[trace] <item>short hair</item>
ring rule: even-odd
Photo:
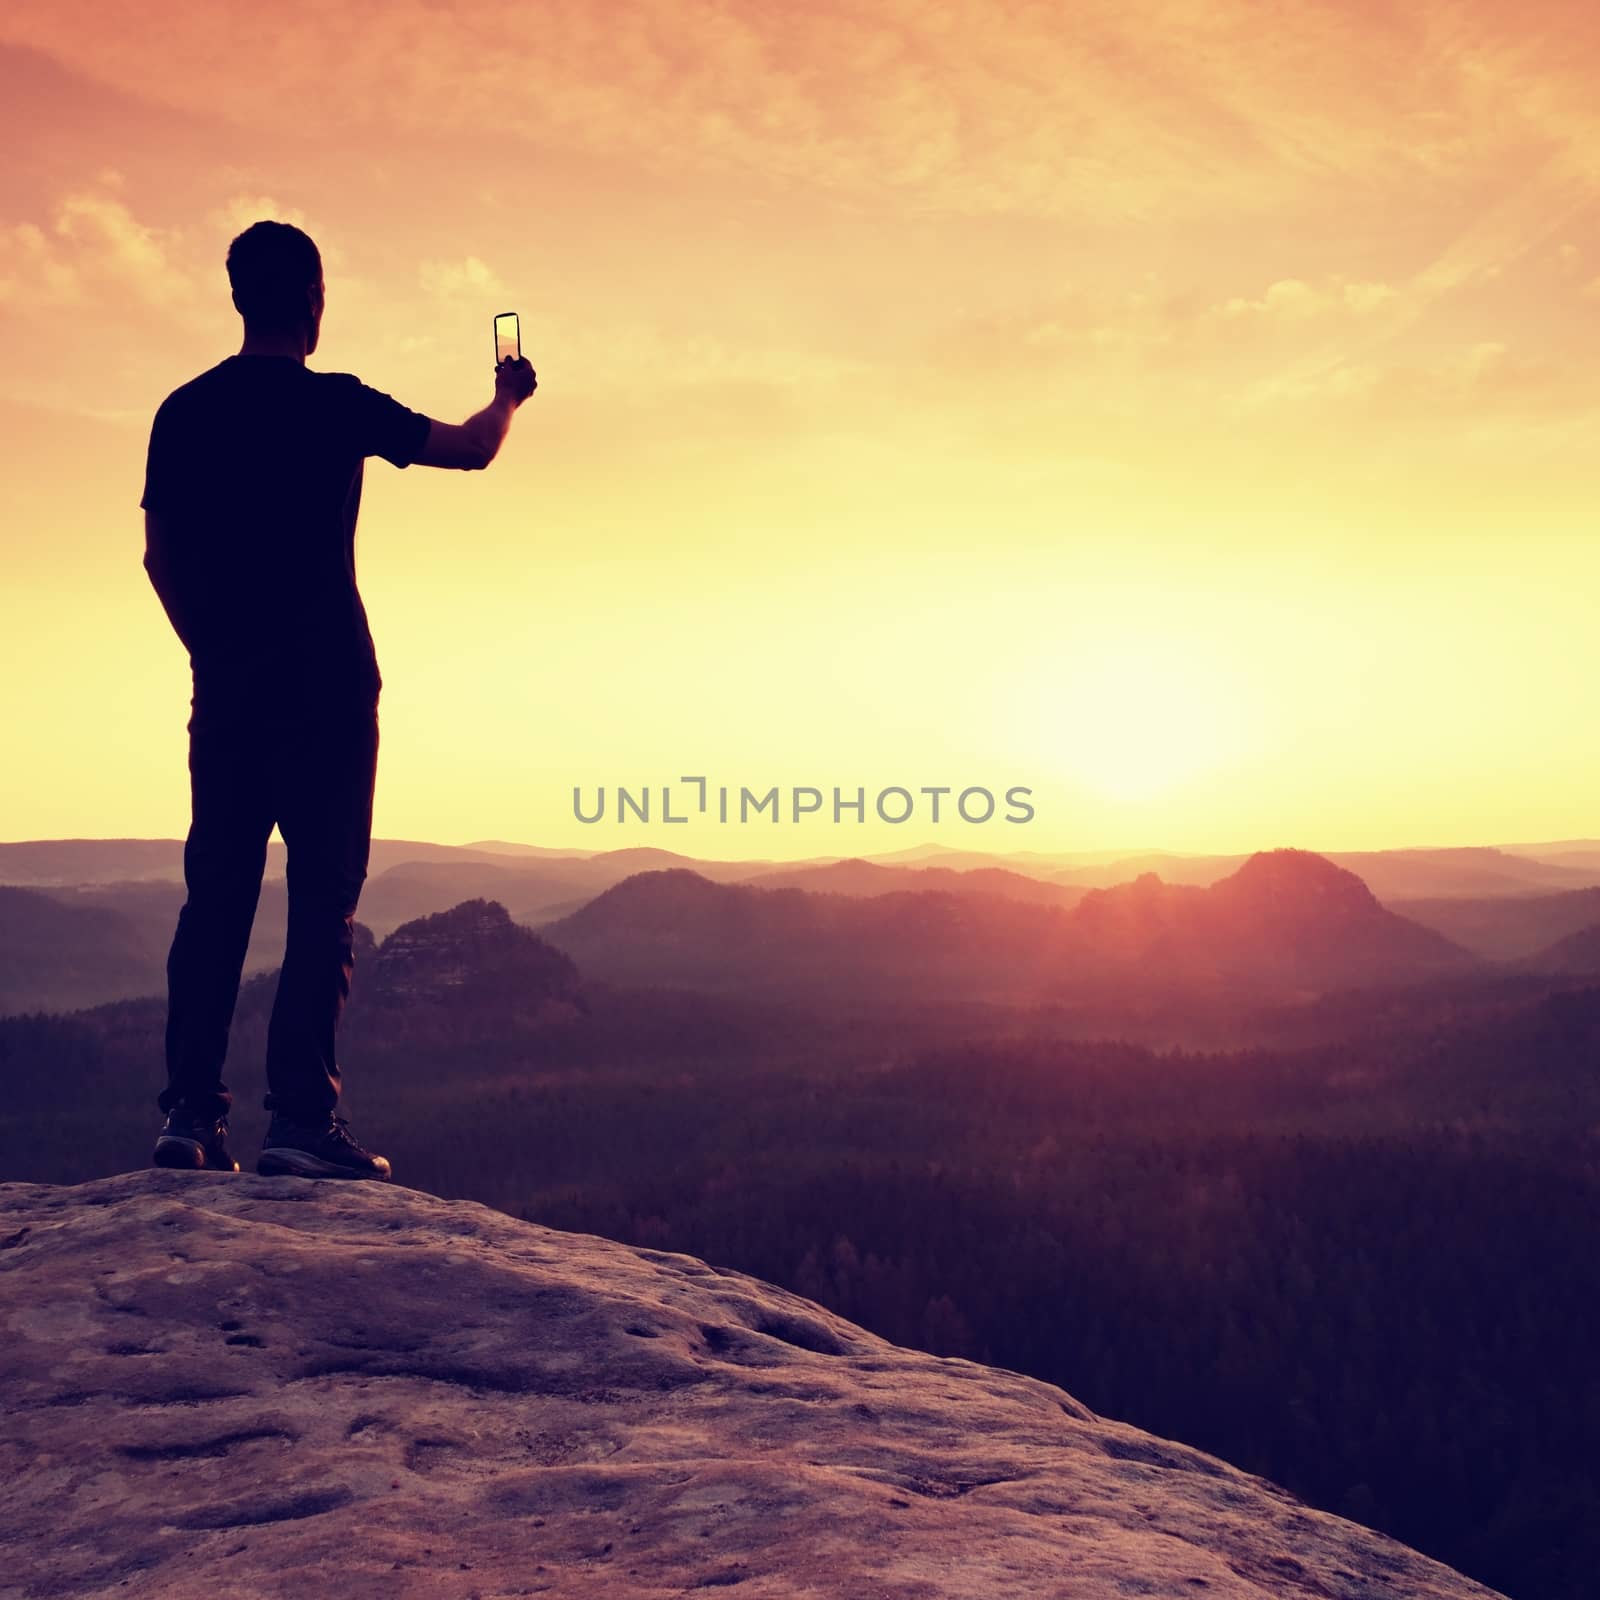
[[[322,266],[319,250],[310,237],[296,226],[264,219],[253,224],[232,240],[226,260],[233,301],[247,325],[268,328],[293,327],[303,314],[305,289],[321,280]]]

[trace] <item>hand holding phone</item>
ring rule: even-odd
[[[514,311],[495,315],[494,330],[496,354],[496,395],[510,398],[514,405],[519,405],[533,393],[537,386],[536,374],[530,363],[521,355],[519,318]]]
[[[497,397],[508,398],[516,406],[520,406],[537,388],[537,377],[531,364],[525,357],[504,360],[495,370],[495,388]]]

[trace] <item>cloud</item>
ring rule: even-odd
[[[481,295],[509,293],[496,273],[476,256],[468,255],[464,259],[451,261],[425,261],[420,266],[418,280],[422,288],[429,294],[445,298],[452,298],[467,293]]]
[[[305,213],[260,194],[239,192],[195,205],[192,220],[171,228],[150,221],[150,210],[162,197],[97,169],[93,181],[72,186],[38,215],[0,226],[0,313],[13,363],[0,380],[0,395],[120,425],[145,414],[150,390],[170,387],[174,368],[199,369],[216,359],[219,339],[231,344],[239,337],[224,267],[227,244],[242,228],[264,217],[304,224]],[[341,333],[369,325],[352,340],[353,349],[372,349],[386,331],[372,286],[354,274],[330,275],[330,298],[339,306]],[[85,405],[80,391],[82,362],[94,352],[114,352],[116,360],[100,364],[94,406]],[[325,265],[339,256],[324,250]]]
[[[1254,406],[1270,409],[1286,405],[1356,407],[1372,420],[1406,424],[1406,438],[1437,423],[1454,430],[1462,421],[1476,421],[1487,427],[1538,420],[1564,430],[1575,416],[1591,414],[1600,406],[1600,387],[1587,360],[1528,356],[1501,339],[1462,343],[1432,361],[1345,362],[1308,376],[1278,375],[1257,384],[1249,399]]]
[[[566,392],[605,392],[624,395],[700,388],[747,393],[762,390],[817,393],[833,392],[853,379],[867,377],[871,370],[866,364],[818,350],[728,341],[707,335],[679,334],[650,323],[618,320],[602,324],[578,322],[555,316],[542,320],[537,351],[528,350],[542,374],[548,371]]]
[[[1337,314],[1366,315],[1394,301],[1399,293],[1391,284],[1376,282],[1345,282],[1336,279],[1330,287],[1318,288],[1299,279],[1291,278],[1272,282],[1258,300],[1234,296],[1215,310],[1223,319],[1262,318],[1280,321],[1302,321]]]
[[[23,222],[7,226],[0,234],[0,305],[15,305],[41,309],[71,304],[80,294],[79,274],[56,243],[37,223]]]
[[[269,196],[242,193],[233,195],[209,214],[214,227],[231,238],[257,221],[265,220],[286,223],[315,236],[315,229],[305,213],[297,207],[286,205]]]
[[[1400,9],[1365,0],[1314,0],[1286,11],[1271,0],[1092,0],[1067,12],[1027,0],[878,0],[870,9],[823,3],[802,10],[745,0],[641,0],[620,12],[574,0],[529,7],[487,2],[467,17],[433,0],[392,0],[377,27],[352,0],[285,0],[266,10],[239,0],[182,10],[167,28],[110,24],[97,0],[10,0],[0,34],[132,95],[253,129],[295,128],[308,136],[359,142],[365,134],[513,138],[677,174],[742,174],[778,184],[805,183],[910,212],[1138,220],[1217,214],[1289,217],[1313,197],[1328,205],[1356,194],[1373,203],[1407,193],[1419,180],[1470,189],[1543,152],[1565,175],[1600,185],[1600,120],[1585,65],[1600,42],[1600,24],[1565,0],[1529,0],[1514,13],[1487,0],[1432,0]]]
[[[70,189],[53,206],[46,221],[25,220],[0,228],[0,305],[15,310],[114,305],[129,300],[189,323],[203,320],[198,306],[207,293],[227,299],[223,267],[227,243],[253,221],[268,219],[293,223],[316,236],[317,230],[303,211],[263,195],[235,194],[209,209],[188,226],[164,228],[143,221],[122,193],[127,185],[121,173],[108,168],[97,174],[93,185]],[[344,257],[336,242],[321,247],[326,267],[337,271]],[[348,295],[364,287],[364,281],[342,272],[340,286]]]
[[[54,205],[45,221],[25,220],[0,230],[0,311],[22,316],[65,307],[75,310],[77,338],[105,330],[132,298],[160,315],[141,315],[123,334],[124,352],[162,347],[175,333],[183,350],[200,350],[222,326],[233,332],[222,265],[226,241],[263,216],[315,228],[304,212],[264,194],[239,192],[199,210],[195,222],[167,230],[150,225],[121,197],[77,187]],[[640,317],[589,318],[554,311],[541,318],[535,360],[566,397],[650,405],[666,394],[713,411],[790,416],[839,393],[846,382],[870,378],[871,365],[815,348],[682,330]],[[329,292],[340,304],[340,329],[354,351],[384,347],[413,364],[441,356],[441,335],[417,330],[424,295],[443,300],[507,295],[504,281],[481,255],[421,261],[411,284],[341,273]]]
[[[340,275],[348,284],[347,255],[338,242],[338,230],[325,228],[322,223],[297,206],[284,203],[270,195],[239,191],[208,212],[207,221],[211,236],[206,245],[215,255],[214,244],[226,245],[238,234],[257,221],[268,220],[289,224],[305,232],[316,242],[326,271]]]
[[[1346,330],[1371,325],[1403,303],[1405,290],[1392,284],[1330,274],[1315,281],[1293,278],[1275,280],[1253,294],[1235,294],[1209,303],[1188,289],[1167,287],[1150,278],[1140,289],[1064,292],[1046,307],[966,321],[942,334],[928,349],[928,359],[964,368],[977,366],[1035,368],[1083,358],[1109,357],[1169,369],[1176,363],[1238,358],[1254,350],[1270,353],[1305,341],[1341,337]]]
[[[131,296],[148,307],[171,308],[183,305],[193,294],[192,277],[174,256],[176,235],[141,223],[122,200],[91,191],[74,191],[59,200],[47,226],[25,220],[0,230],[0,304],[28,311],[81,305],[95,298]]]

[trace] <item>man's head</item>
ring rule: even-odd
[[[263,220],[249,226],[231,242],[226,261],[234,305],[244,319],[246,333],[275,336],[304,334],[307,355],[316,348],[324,302],[324,286],[320,252],[309,236],[293,225]]]

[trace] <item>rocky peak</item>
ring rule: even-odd
[[[379,1594],[443,1600],[522,1594],[626,1600],[732,1587],[751,1595],[925,1596],[986,1600],[1000,1595],[1305,1600],[1319,1596],[1494,1600],[1492,1592],[1374,1531],[1306,1506],[1281,1489],[1203,1452],[1097,1415],[1059,1388],[1009,1371],[896,1346],[788,1291],[695,1258],[552,1229],[395,1186],[149,1170],[75,1187],[0,1185],[0,1372],[8,1407],[0,1496],[16,1593],[210,1599],[219,1594]]]
[[[473,899],[445,911],[412,920],[395,929],[374,951],[363,981],[375,997],[385,1001],[446,1000],[456,997],[484,997],[491,994],[535,1001],[576,996],[578,989],[578,970],[566,955],[511,919],[506,907],[493,900]]]
[[[1236,871],[1212,886],[1212,898],[1229,908],[1252,912],[1265,920],[1325,922],[1370,917],[1384,910],[1360,876],[1311,851],[1289,847],[1253,853]]]

